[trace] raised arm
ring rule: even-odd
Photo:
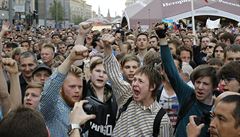
[[[131,96],[132,96],[131,87],[129,83],[123,80],[122,74],[121,73],[119,64],[115,57],[112,54],[112,50],[111,45],[114,40],[114,38],[113,36],[109,34],[106,34],[102,36],[102,39],[104,51],[105,56],[104,61],[104,67],[111,82],[114,93],[116,96],[116,98],[119,98],[117,102],[118,102],[120,106]]]
[[[190,96],[191,94],[191,92],[188,92],[193,90],[184,82],[180,76],[178,71],[176,67],[167,42],[165,36],[164,36],[166,32],[163,32],[161,29],[162,29],[166,26],[160,25],[158,29],[159,29],[161,30],[157,30],[156,29],[156,33],[157,33],[160,39],[159,40],[161,47],[161,56],[164,69],[167,75],[171,85],[176,93],[177,96],[180,103],[184,101],[185,97]],[[161,31],[159,32],[157,32],[157,31]]]
[[[88,55],[88,51],[87,48],[81,45],[75,45],[69,55],[64,61],[50,77],[45,83],[44,86],[40,103],[40,110],[46,119],[50,119],[53,117],[52,113],[49,112],[54,111],[55,111],[57,101],[60,96],[60,94],[59,92],[69,70],[74,61],[83,59],[84,58]]]
[[[2,61],[0,61],[0,84],[1,82],[0,87],[0,99],[3,115],[5,115],[9,112],[11,104],[10,99],[9,92],[8,94],[8,89],[5,77],[4,76],[2,65]]]
[[[2,39],[5,33],[8,31],[9,31],[9,26],[10,26],[10,23],[5,21],[3,22],[3,24],[2,24],[2,28],[0,33],[0,56],[2,55],[2,49],[4,48],[2,47]],[[0,57],[1,58],[1,57]]]
[[[93,27],[91,23],[89,23],[83,22],[79,24],[79,33],[75,42],[76,45],[84,45],[84,41],[87,34],[91,31],[92,27]]]
[[[10,23],[6,21],[4,21],[2,25],[2,28],[0,33],[0,37],[1,39],[8,30],[9,32]]]
[[[14,59],[8,58],[3,58],[2,61],[6,70],[9,74],[10,84],[10,95],[11,105],[11,109],[15,109],[20,106],[21,106],[22,103],[21,102],[22,98],[20,84],[19,80],[18,67],[17,63]]]

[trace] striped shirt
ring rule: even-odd
[[[113,136],[120,137],[127,137],[125,136],[137,137],[142,136],[147,137],[152,136],[153,130],[153,124],[155,117],[160,109],[161,109],[161,107],[157,101],[153,102],[153,104],[148,107],[145,107],[133,100],[128,106],[127,110],[123,112],[117,122],[113,132]],[[122,75],[120,72],[120,68],[118,63],[116,59],[113,55],[109,56],[106,56],[104,59],[104,65],[105,69],[112,84],[113,91],[116,92],[115,95],[119,96],[118,106],[122,107],[121,106],[126,103],[126,102],[132,95],[131,85],[122,79]],[[159,137],[169,137],[173,136],[172,133],[172,129],[170,121],[168,116],[165,114],[162,119],[159,131]]]

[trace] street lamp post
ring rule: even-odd
[[[12,26],[13,20],[13,0],[9,0],[9,21]]]
[[[47,24],[47,0],[43,1],[45,2],[45,14],[44,17],[45,15],[44,21],[44,25],[46,28]]]
[[[54,4],[55,12],[55,27],[58,28],[58,5],[57,0],[54,0]]]

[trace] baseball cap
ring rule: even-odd
[[[51,68],[44,64],[39,64],[33,71],[32,76],[37,72],[43,70],[47,70],[51,76],[52,72]]]

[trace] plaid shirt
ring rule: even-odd
[[[67,131],[68,133],[69,118],[69,114],[72,108],[70,108],[62,98],[60,95],[60,89],[66,76],[60,73],[56,70],[45,83],[40,102],[39,110],[43,115],[46,122],[47,127],[49,128],[51,137],[68,137]]]

